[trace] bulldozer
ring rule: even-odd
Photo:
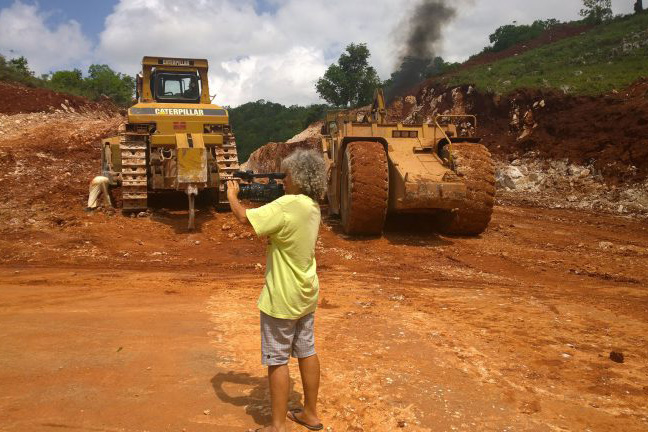
[[[322,130],[322,148],[329,167],[327,195],[330,213],[341,217],[342,227],[345,233],[355,235],[378,235],[382,233],[387,214],[417,214],[430,215],[430,223],[445,234],[471,236],[478,235],[486,229],[491,219],[495,192],[494,164],[490,154],[477,135],[477,118],[472,115],[437,115],[429,122],[416,124],[388,123],[383,91],[378,89],[369,113],[351,116],[340,112],[327,113]]]
[[[101,171],[113,187],[121,186],[122,206],[124,213],[147,211],[149,194],[167,191],[181,191],[187,194],[189,213],[188,229],[194,229],[195,209],[195,198],[201,190],[211,195],[215,202],[226,202],[225,181],[234,179],[234,174],[239,171],[239,165],[235,138],[229,123],[228,110],[211,103],[208,80],[208,61],[203,59],[155,57],[145,56],[142,61],[142,72],[136,76],[136,95],[137,103],[128,109],[127,121],[119,127],[118,136],[103,139],[101,150]]]

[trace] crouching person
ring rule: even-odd
[[[284,185],[286,194],[273,202],[255,209],[246,209],[237,199],[239,188],[236,182],[228,182],[228,200],[235,216],[241,223],[251,224],[258,237],[268,237],[265,283],[258,301],[260,316],[262,363],[267,365],[272,407],[272,424],[256,430],[266,432],[285,432],[287,418],[311,430],[324,429],[317,415],[317,403],[320,375],[320,363],[315,350],[314,331],[314,313],[317,305],[319,285],[316,270],[315,250],[321,215],[318,200],[323,196],[326,186],[325,164],[322,157],[314,151],[298,150],[283,160],[281,170],[286,174]],[[288,364],[290,356],[297,358],[304,389],[304,409],[288,410],[290,382]]]
[[[91,211],[95,210],[98,206],[100,195],[103,201],[104,206],[108,207],[112,206],[108,189],[109,182],[110,182],[108,178],[104,176],[95,176],[89,186],[89,194],[87,206],[85,211]]]

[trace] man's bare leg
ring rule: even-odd
[[[272,416],[272,427],[265,429],[269,432],[286,432],[286,416],[288,408],[288,403],[290,384],[289,370],[288,365],[281,365],[279,366],[268,366],[268,374],[271,398]]]
[[[107,183],[102,183],[101,186],[102,196],[104,203],[104,207],[108,208],[112,207],[112,205],[109,192]]]
[[[320,363],[317,354],[312,356],[298,359],[304,394],[304,408],[303,412],[295,414],[300,420],[310,425],[316,425],[320,423],[317,413],[317,402],[320,380]]]

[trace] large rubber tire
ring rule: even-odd
[[[374,142],[352,142],[347,147],[343,159],[340,190],[340,211],[343,228],[346,234],[359,235],[378,235],[382,233],[388,206],[389,192],[389,175],[387,157],[382,144]]]
[[[456,143],[452,145],[452,156],[457,174],[465,182],[467,189],[466,197],[458,208],[451,212],[445,212],[439,216],[439,230],[444,234],[473,236],[478,235],[485,231],[490,222],[493,210],[495,191],[495,167],[490,153],[482,144]]]

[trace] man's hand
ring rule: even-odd
[[[233,201],[238,201],[238,197],[239,191],[240,190],[238,182],[230,180],[227,183],[227,197],[230,204],[231,205]]]
[[[239,190],[239,186],[238,182],[231,180],[227,182],[227,197],[230,204],[231,209],[238,221],[244,224],[249,225],[249,221],[246,215],[246,208],[239,202],[238,198]]]

